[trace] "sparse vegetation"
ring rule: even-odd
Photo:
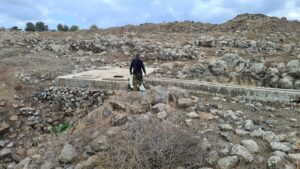
[[[203,163],[203,159],[205,156],[199,145],[199,139],[196,138],[188,132],[157,120],[155,120],[148,122],[139,121],[131,125],[126,132],[119,134],[111,139],[111,147],[103,156],[104,168],[125,168],[148,169],[158,168],[169,169],[173,169],[180,166],[191,168],[200,167]]]

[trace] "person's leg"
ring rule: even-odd
[[[136,91],[139,89],[137,76],[135,75],[133,75],[133,89]]]

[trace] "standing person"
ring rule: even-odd
[[[143,79],[143,75],[142,71],[143,71],[145,75],[146,73],[146,72],[143,62],[140,58],[140,54],[136,54],[135,58],[132,61],[130,67],[130,75],[134,74],[133,75],[133,86],[134,90],[137,90],[138,91],[140,86],[142,85]]]

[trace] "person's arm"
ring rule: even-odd
[[[130,75],[132,75],[133,62],[133,61],[132,59],[129,70],[130,71]]]
[[[144,73],[145,75],[146,73],[146,71],[142,60],[141,64],[142,62],[142,69]]]

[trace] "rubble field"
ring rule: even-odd
[[[180,80],[195,80],[233,85],[267,87],[300,91],[300,22],[257,14],[241,14],[225,23],[217,25],[192,22],[180,22],[119,27],[102,30],[84,30],[77,32],[44,32],[0,31],[0,169],[52,169],[137,168],[204,169],[300,169],[300,100],[281,102],[251,100],[245,96],[231,97],[219,94],[200,93],[175,87],[151,86],[146,84],[147,92],[122,91],[103,89],[91,89],[57,85],[55,77],[67,75],[109,66],[127,69],[133,56],[137,53],[142,53],[146,67],[159,68],[146,78],[170,78]]]

